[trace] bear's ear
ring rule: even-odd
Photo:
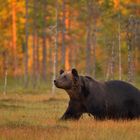
[[[64,73],[64,70],[61,69],[59,73],[60,73],[60,75]]]
[[[78,80],[79,76],[77,70],[73,68],[72,70],[72,74],[75,80]]]

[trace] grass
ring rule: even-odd
[[[17,85],[16,83],[9,79],[7,94],[5,95],[2,94],[3,88],[3,83],[4,82],[0,81],[0,140],[133,140],[139,140],[140,136],[140,120],[126,121],[116,121],[110,120],[100,121],[94,120],[94,118],[84,114],[82,118],[78,121],[60,121],[58,120],[63,114],[67,107],[68,103],[68,97],[66,93],[61,90],[57,90],[55,96],[52,97],[51,92],[51,88],[44,83],[34,89],[31,86],[26,89],[23,89],[23,83],[19,81]],[[140,85],[138,82],[137,85]]]
[[[0,98],[0,140],[55,140],[59,139],[60,140],[113,140],[125,140],[123,139],[132,140],[139,140],[140,136],[140,120],[126,121],[114,121],[110,120],[102,121],[97,121],[85,114],[79,121],[67,121],[63,122],[58,120],[65,110],[67,106],[68,101],[68,97],[64,93],[60,94],[56,94],[53,99],[49,94],[32,95],[34,94],[5,95],[7,96],[1,95]]]

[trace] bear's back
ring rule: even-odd
[[[112,96],[120,98],[120,101],[122,97],[126,98],[133,98],[137,100],[137,98],[140,102],[140,90],[135,87],[132,85],[126,82],[118,80],[111,80],[113,81],[109,81],[105,82],[105,83],[107,90],[107,95],[111,96],[112,94]]]
[[[135,87],[131,84],[128,83],[124,81],[116,80],[113,80],[109,81],[105,82],[105,83],[107,86],[109,88],[116,91],[117,90],[121,89],[121,91],[130,92],[135,92],[135,93],[139,92],[140,94],[140,90]]]

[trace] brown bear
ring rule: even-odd
[[[70,119],[79,119],[83,113],[87,113],[91,114],[95,117],[94,118],[102,120],[103,119],[132,119],[140,117],[140,90],[139,90],[132,85],[126,82],[117,80],[102,82],[97,81],[88,76],[82,76],[78,75],[78,73],[76,69],[71,69],[73,70],[69,72],[65,72],[62,70],[60,71],[60,75],[54,82],[57,88],[60,88],[65,90],[68,94],[70,98],[69,104],[67,109],[63,116],[60,118],[65,120]]]

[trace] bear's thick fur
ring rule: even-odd
[[[89,113],[93,115],[96,119],[132,119],[140,117],[140,90],[139,90],[132,85],[126,82],[117,80],[102,82],[97,81],[88,76],[79,76],[77,70],[73,68],[71,72],[65,72],[62,70],[60,71],[60,75],[54,82],[56,86],[57,87],[65,90],[68,94],[70,98],[69,104],[67,109],[63,116],[60,118],[65,120],[68,119],[79,119],[82,114],[85,113]]]

